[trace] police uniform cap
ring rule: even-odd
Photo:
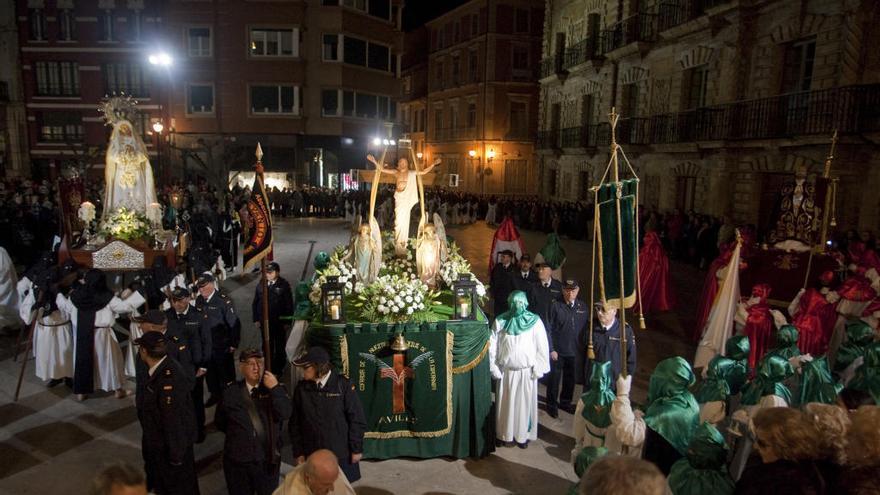
[[[514,256],[514,252],[513,251],[509,249],[506,249],[499,252],[500,255]]]
[[[313,347],[309,348],[307,352],[295,359],[292,363],[295,366],[305,366],[309,364],[318,364],[329,363],[329,355],[325,349],[314,345]]]
[[[157,325],[164,325],[167,321],[165,313],[163,311],[156,309],[151,309],[144,313],[143,315],[139,316],[131,317],[132,321],[139,323],[147,323]]]
[[[190,292],[186,288],[180,287],[176,287],[171,293],[171,298],[177,300],[181,300],[187,298],[191,296]]]
[[[198,277],[197,282],[197,286],[201,288],[209,283],[215,282],[215,279],[213,275],[209,273],[203,273]]]
[[[280,271],[280,267],[278,263],[273,261],[266,264],[266,271],[271,272],[278,272]]]
[[[165,337],[161,332],[153,331],[149,331],[144,333],[141,337],[135,340],[134,343],[150,351],[154,351],[165,345],[166,341]]]
[[[540,270],[541,268],[548,267],[549,269],[549,265],[543,262],[539,262],[534,264],[534,268],[537,270]]]
[[[520,261],[531,261],[531,258],[529,254],[525,253],[520,257]]]
[[[262,359],[264,357],[263,353],[258,349],[254,348],[250,348],[241,351],[239,355],[239,362],[245,362],[252,358]]]
[[[574,279],[566,279],[564,283],[563,288],[569,290],[578,289],[579,287],[578,281]]]

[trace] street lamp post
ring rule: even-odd
[[[170,178],[170,167],[164,164],[162,158],[162,134],[165,128],[163,121],[170,122],[171,117],[170,112],[171,86],[172,83],[170,70],[174,62],[173,57],[168,53],[164,51],[158,51],[148,55],[148,62],[158,69],[164,69],[167,77],[166,84],[159,99],[164,100],[164,104],[160,104],[160,120],[153,123],[152,128],[157,137],[157,156],[158,163],[164,182],[167,184]]]

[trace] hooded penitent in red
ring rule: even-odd
[[[675,297],[671,287],[671,282],[669,276],[669,263],[658,235],[654,231],[645,235],[644,244],[639,253],[639,272],[641,287],[641,298],[640,302],[642,314],[653,311],[667,311],[673,309],[675,302]]]

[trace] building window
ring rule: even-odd
[[[815,38],[811,38],[804,40],[796,41],[785,46],[783,74],[781,92],[785,93],[801,91],[807,91],[811,89],[813,69],[815,58],[816,42]]]
[[[40,133],[39,137],[40,141],[49,142],[79,142],[83,140],[84,134],[84,129],[81,115],[74,112],[47,112],[40,115]]]
[[[271,85],[267,86],[250,86],[251,114],[284,114],[291,115],[298,114],[297,87],[290,85]]]
[[[212,54],[212,32],[210,27],[192,27],[187,29],[188,45],[188,53],[190,57],[210,57]]]
[[[144,140],[149,140],[152,135],[152,129],[151,127],[152,121],[148,113],[143,112],[137,114],[136,120],[134,123],[136,129],[141,135]]]
[[[100,30],[101,28],[100,39],[102,41],[113,41],[114,37],[114,20],[113,11],[109,10],[105,10],[101,15],[100,20]]]
[[[514,16],[514,33],[529,33],[529,11],[526,9],[515,9]]]
[[[41,9],[31,9],[29,18],[30,36],[30,40],[37,41],[46,40],[46,19],[44,13]]]
[[[456,54],[452,56],[451,60],[452,80],[452,85],[457,86],[461,83],[460,78],[460,56]]]
[[[375,95],[360,93],[356,93],[355,100],[355,116],[365,118],[377,118],[377,104]]]
[[[188,86],[187,105],[187,113],[192,114],[210,114],[214,113],[214,87],[210,84],[191,84]]]
[[[261,28],[250,29],[250,55],[256,57],[295,57],[299,56],[298,50],[299,34],[298,28],[271,29]]]
[[[35,67],[36,71],[37,93],[40,96],[78,96],[80,92],[79,81],[79,71],[78,64],[74,62],[36,62]]]
[[[449,119],[450,123],[449,128],[452,129],[458,129],[459,125],[459,109],[457,100],[450,101],[449,114]]]
[[[389,47],[376,43],[370,42],[349,36],[344,36],[343,45],[343,59],[345,63],[385,71],[391,71],[391,56]],[[325,54],[327,41],[325,38]]]
[[[128,18],[128,23],[129,37],[130,41],[135,42],[141,41],[142,33],[142,11],[138,10],[133,10],[130,14]]]
[[[359,39],[348,36],[344,36],[343,49],[344,63],[361,66],[366,66],[367,56],[367,42]]]
[[[104,66],[105,88],[105,94],[119,94],[123,93],[138,97],[145,97],[149,96],[149,88],[147,83],[144,78],[143,67],[139,64],[115,63],[111,63]]]
[[[583,95],[581,103],[581,126],[589,126],[594,124],[594,118],[595,110],[594,97],[591,93],[590,95]]]
[[[525,138],[528,134],[527,102],[521,101],[510,101],[509,110],[509,135],[513,138]]]
[[[477,118],[477,111],[475,102],[468,102],[467,107],[467,127],[473,130],[476,126]]]
[[[460,19],[453,22],[453,43],[458,43],[461,39],[461,27],[462,19]]]
[[[640,94],[638,83],[631,83],[623,85],[621,111],[620,115],[624,118],[628,118],[637,117],[639,114],[639,92]]]
[[[476,36],[479,32],[479,15],[475,14],[471,16],[471,36]]]
[[[368,67],[374,69],[385,71],[390,71],[390,49],[386,46],[373,43],[368,43]]]
[[[72,12],[68,9],[60,10],[58,21],[59,23],[59,36],[60,40],[71,41],[75,39],[75,19]]]
[[[442,108],[434,108],[434,116],[435,120],[434,125],[434,131],[435,137],[440,133],[443,128],[443,113]]]
[[[391,9],[390,4],[390,0],[368,0],[368,8],[367,13],[370,15],[381,19],[390,20]]]
[[[687,70],[685,73],[685,109],[694,109],[706,106],[706,101],[708,74],[708,65],[702,65]]]
[[[323,37],[322,59],[325,61],[339,61],[339,35],[335,34],[325,34]]]
[[[529,68],[529,47],[522,45],[513,45],[511,53],[512,53],[512,59],[511,63],[512,73],[513,80],[530,80],[532,75]]]
[[[352,8],[366,12],[367,8],[367,0],[342,0],[342,4],[347,7]]]
[[[442,61],[437,61],[435,67],[435,84],[438,89],[443,89],[444,85],[444,65]]]
[[[322,90],[322,116],[329,116],[334,117],[339,115],[339,91],[335,89],[331,90]]]
[[[505,193],[525,193],[527,188],[528,166],[528,159],[506,159],[504,163]]]
[[[468,78],[469,82],[478,82],[478,54],[476,50],[470,50],[468,58]]]

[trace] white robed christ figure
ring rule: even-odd
[[[106,216],[122,207],[145,214],[149,206],[157,201],[152,170],[144,143],[129,121],[124,119],[114,122],[113,128],[105,158],[105,190],[103,215]]]
[[[441,162],[440,158],[436,158],[433,163],[423,170],[410,170],[408,160],[402,157],[398,160],[396,170],[388,169],[372,155],[368,155],[367,159],[376,166],[377,171],[383,174],[394,175],[396,180],[396,189],[394,194],[395,208],[395,217],[394,221],[395,231],[395,252],[397,256],[405,256],[409,235],[411,210],[419,201],[419,194],[417,182],[417,177],[425,175]]]

